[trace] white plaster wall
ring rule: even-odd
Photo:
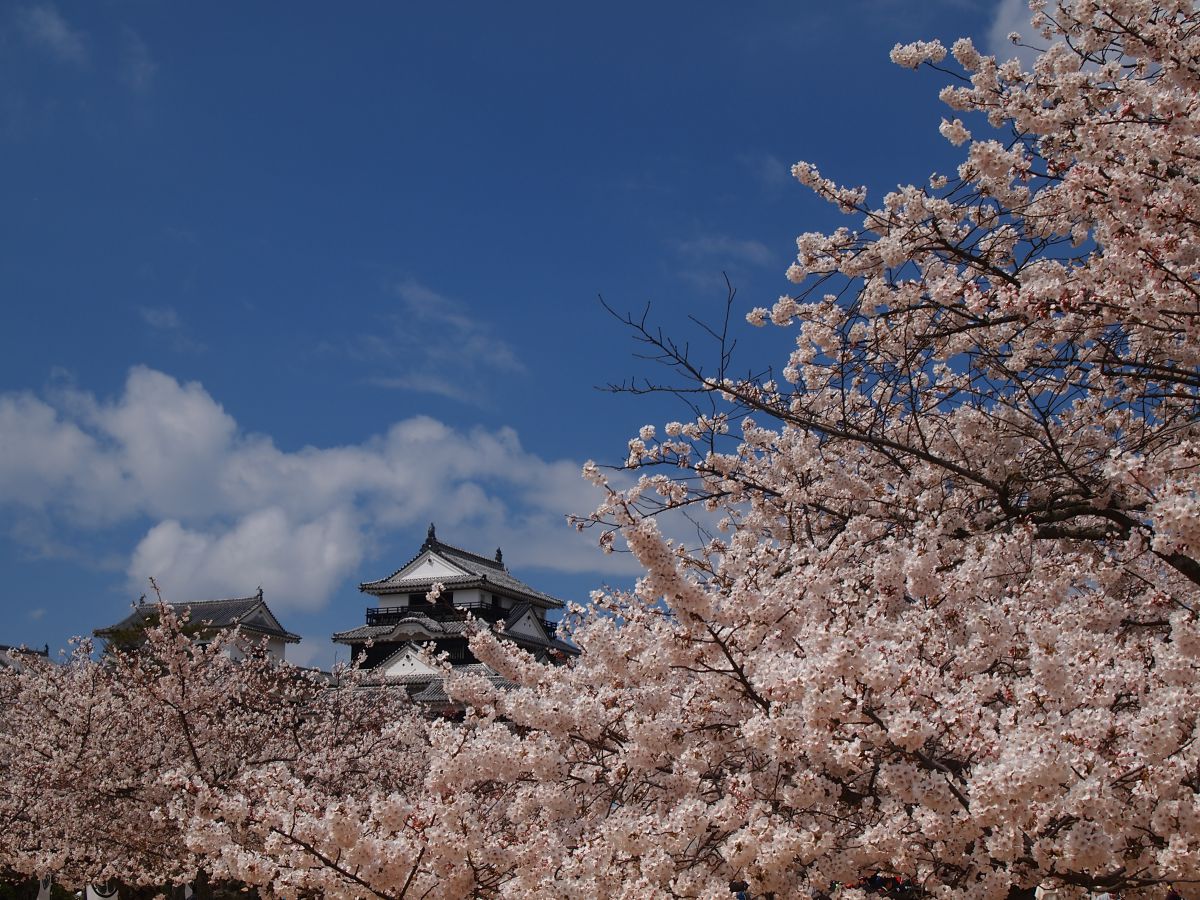
[[[417,659],[415,651],[406,650],[403,654],[392,662],[384,672],[389,676],[398,676],[418,674],[436,674],[436,670]]]
[[[525,614],[508,629],[513,633],[520,634],[542,638],[546,636],[543,631],[539,626],[536,618],[531,611]]]
[[[484,594],[479,590],[474,589],[470,590],[454,590],[453,604],[457,606],[478,605],[482,602]]]
[[[453,565],[436,554],[428,551],[388,581],[389,585],[400,584],[407,580],[452,577],[466,574],[463,570]]]
[[[278,662],[284,662],[286,644],[282,638],[269,638],[267,646],[268,654]],[[248,638],[244,634],[238,641],[226,645],[224,652],[231,659],[236,661],[245,659],[246,654],[239,642]],[[261,639],[250,637],[250,642],[257,645]]]

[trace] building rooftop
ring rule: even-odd
[[[437,540],[435,526],[431,524],[425,541],[415,556],[386,578],[360,584],[360,591],[377,595],[393,593],[426,593],[436,583],[441,583],[447,591],[473,589],[477,588],[534,603],[543,608],[562,608],[565,604],[560,600],[535,589],[511,575],[504,564],[501,551],[497,549],[495,557],[491,559]],[[427,576],[410,569],[429,552],[449,565],[437,569],[438,574]]]
[[[446,637],[465,636],[470,625],[466,620],[441,620],[430,617],[419,611],[412,611],[396,622],[376,625],[366,625],[333,634],[332,639],[336,642],[352,645],[364,643],[369,640],[379,644],[401,641],[427,642]],[[531,650],[553,650],[570,655],[578,655],[578,648],[557,638],[552,631],[545,630],[539,622],[530,623],[527,615],[533,604],[523,603],[513,608],[505,619],[490,626],[495,633]],[[479,621],[479,625],[487,627],[487,622]],[[528,624],[523,628],[518,627],[523,622]]]
[[[301,637],[284,629],[267,605],[261,590],[252,597],[199,601],[163,603],[177,613],[188,611],[191,623],[216,631],[239,628],[246,633],[279,638],[288,643],[298,643]],[[99,637],[110,639],[124,632],[143,629],[152,625],[157,617],[157,605],[140,602],[125,619],[109,627],[95,630],[94,634]]]

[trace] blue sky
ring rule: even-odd
[[[260,585],[284,625],[306,637],[295,658],[327,665],[334,652],[327,635],[362,622],[361,582],[386,575],[410,558],[433,519],[443,540],[489,553],[500,544],[514,573],[569,600],[633,575],[628,560],[605,557],[564,525],[563,513],[588,511],[593,498],[577,474],[584,459],[618,463],[639,424],[682,417],[666,398],[641,400],[594,389],[639,371],[628,335],[602,311],[596,296],[685,332],[686,316],[719,314],[729,273],[743,312],[782,294],[796,234],[841,224],[787,174],[793,161],[814,161],[826,175],[880,192],[956,166],[957,154],[938,134],[940,77],[894,68],[886,57],[895,42],[964,35],[1009,55],[1001,37],[1023,20],[1021,0],[849,0],[843,3],[552,3],[185,5],[145,0],[0,4],[0,291],[4,311],[0,345],[0,643],[64,646],[69,636],[118,621],[154,574],[171,600],[250,595]],[[778,335],[754,334],[748,352],[771,362],[787,352]]]

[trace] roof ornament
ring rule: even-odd
[[[502,550],[498,547],[495,553],[495,561],[499,564],[503,565],[503,561]]]
[[[437,541],[436,537],[435,524],[431,522],[427,531],[426,544],[430,544]]]
[[[260,585],[257,590],[256,599],[261,602],[263,600],[264,594],[262,586]]]
[[[139,598],[136,605],[140,606],[144,605],[146,600],[146,596],[144,592]]]

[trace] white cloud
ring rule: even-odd
[[[122,29],[123,35],[120,76],[122,81],[136,94],[147,94],[152,88],[158,67],[152,57],[146,44],[137,32],[127,26]]]
[[[30,394],[0,394],[0,498],[33,509],[42,509],[48,504],[65,498],[79,472],[79,461],[95,455],[95,440],[72,422],[64,421],[56,409]]]
[[[417,372],[396,376],[374,376],[367,379],[367,383],[377,387],[393,390],[413,391],[419,393],[426,393],[469,404],[476,402],[476,397],[462,385],[452,378]]]
[[[288,645],[285,652],[286,661],[301,668],[316,668],[330,671],[338,661],[347,662],[347,647],[332,644],[328,633],[302,633],[300,643]]]
[[[496,376],[509,376],[525,372],[526,368],[513,347],[497,335],[489,324],[471,315],[468,308],[412,279],[405,279],[392,288],[400,302],[400,311],[384,317],[382,328],[375,332],[358,336],[346,347],[349,354],[374,367],[377,371],[367,379],[368,383],[386,388],[433,394],[469,404],[479,404]]]
[[[48,51],[58,60],[78,65],[86,64],[88,57],[86,38],[82,32],[70,26],[53,4],[43,3],[21,10],[19,14],[19,22],[27,40],[32,44]]]
[[[746,167],[763,188],[769,191],[774,192],[789,186],[795,187],[795,181],[791,176],[791,166],[775,155],[770,153],[748,153],[739,156],[739,162]]]
[[[691,259],[711,261],[719,265],[727,266],[733,262],[768,265],[779,261],[779,256],[764,244],[756,240],[739,239],[723,235],[710,235],[687,240],[676,241],[675,248],[680,254]]]
[[[161,337],[166,339],[172,350],[178,352],[199,353],[206,349],[202,343],[190,337],[182,319],[177,310],[169,305],[161,307],[139,307],[138,312],[143,322],[154,332]]]
[[[272,604],[287,609],[313,610],[321,608],[343,579],[362,561],[364,540],[349,510],[335,509],[310,521],[295,521],[281,509],[269,508],[243,516],[230,527],[209,530],[190,529],[173,519],[156,524],[136,546],[128,573],[132,582],[144,585],[148,577],[155,575],[168,598],[252,596],[259,586],[269,586]]]
[[[409,418],[360,443],[284,452],[268,436],[246,432],[199,383],[182,383],[161,372],[139,366],[130,371],[121,395],[107,400],[70,388],[40,398],[26,393],[0,394],[0,506],[72,529],[99,533],[114,523],[149,523],[126,566],[131,585],[139,593],[152,574],[176,600],[251,594],[261,584],[277,610],[319,608],[345,579],[355,574],[369,547],[390,530],[411,528],[436,519],[445,537],[475,548],[503,544],[509,563],[564,571],[615,574],[637,571],[629,560],[601,556],[590,536],[578,536],[565,524],[564,513],[587,513],[599,498],[579,474],[579,462],[564,460],[547,461],[525,450],[511,428],[458,430],[427,416]]]
[[[999,0],[986,37],[986,50],[1002,61],[1017,57],[1028,68],[1039,53],[1030,47],[1013,44],[1009,39],[1009,34],[1018,33],[1021,37],[1021,45],[1038,45],[1041,39],[1040,35],[1035,33],[1031,23],[1032,14],[1027,0]]]
[[[178,330],[183,326],[177,311],[172,307],[140,307],[139,313],[145,323],[153,329],[164,331]]]

